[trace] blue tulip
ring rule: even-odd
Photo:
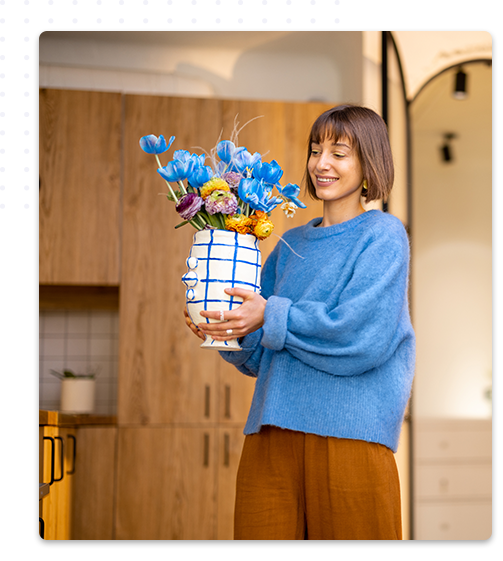
[[[300,188],[297,184],[288,183],[283,189],[277,184],[278,192],[286,198],[292,201],[297,206],[300,208],[306,208],[306,205],[297,198],[300,192]]]
[[[256,163],[253,169],[253,177],[257,178],[258,180],[262,180],[267,183],[274,185],[278,183],[283,174],[283,171],[277,162],[274,159],[271,163],[261,162]]]
[[[259,210],[269,213],[279,204],[283,202],[279,197],[271,197],[270,187],[261,180],[258,180],[254,178],[245,178],[240,181],[238,191],[238,195],[244,202],[248,203],[251,208],[255,210]]]
[[[252,170],[257,163],[261,161],[261,154],[257,152],[252,155],[245,147],[241,147],[236,150],[234,157],[234,164],[236,168],[240,173],[244,173],[247,169]]]
[[[234,143],[228,140],[223,140],[217,144],[216,150],[219,158],[228,165],[232,162],[236,148]]]
[[[196,166],[188,177],[188,181],[191,186],[199,189],[208,181],[213,177],[213,169],[209,166]]]
[[[160,154],[168,150],[172,144],[175,139],[175,136],[172,136],[167,144],[162,134],[158,137],[152,134],[142,137],[140,140],[140,146],[146,153],[153,154]]]

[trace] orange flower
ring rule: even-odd
[[[274,228],[274,224],[271,222],[267,216],[258,219],[254,228],[253,233],[259,240],[263,240],[269,236],[272,232]]]
[[[235,215],[227,217],[225,221],[225,226],[227,230],[233,231],[237,232],[241,234],[249,234],[253,232],[254,221],[249,217],[243,214],[235,214]]]

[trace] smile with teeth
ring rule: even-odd
[[[338,179],[339,178],[331,177],[324,177],[316,176],[317,181],[321,183],[325,183],[337,181]]]

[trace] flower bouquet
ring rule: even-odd
[[[300,187],[290,183],[283,187],[279,182],[284,172],[274,159],[269,163],[262,161],[262,155],[257,152],[252,154],[244,147],[237,146],[238,131],[236,125],[230,140],[222,140],[208,153],[198,155],[185,150],[175,150],[172,160],[163,167],[158,156],[169,150],[175,139],[173,135],[167,142],[163,136],[148,135],[140,138],[140,146],[146,153],[155,155],[158,166],[157,172],[165,181],[168,187],[167,198],[175,204],[175,208],[183,221],[174,228],[190,224],[197,230],[187,263],[188,271],[182,279],[187,288],[186,295],[187,311],[194,324],[212,321],[199,315],[201,310],[231,310],[240,305],[242,298],[228,296],[223,289],[230,287],[239,287],[260,292],[260,279],[261,257],[257,243],[272,234],[274,227],[269,215],[279,204],[288,217],[293,216],[297,208],[306,208],[298,198]],[[201,347],[234,350],[240,349],[237,341],[217,342],[208,337]]]

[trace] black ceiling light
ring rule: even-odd
[[[463,71],[462,67],[459,67],[458,71],[455,76],[455,82],[453,94],[453,98],[460,100],[467,98],[467,74]]]
[[[458,136],[454,133],[445,133],[443,139],[444,137],[444,142],[440,149],[442,160],[444,162],[448,162],[452,161],[453,157],[451,143],[452,139],[456,138]]]

